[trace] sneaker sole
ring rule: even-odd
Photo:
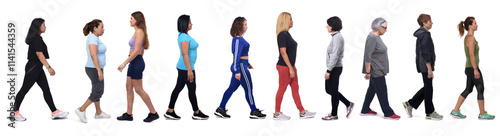
[[[70,113],[68,111],[68,113],[61,117],[56,117],[52,116],[52,120],[62,119],[66,119],[68,114]]]
[[[453,118],[458,119],[465,119],[466,117],[463,118],[452,114],[450,114]]]
[[[298,117],[301,119],[310,119],[315,117],[313,116],[311,117]]]
[[[251,119],[265,119],[266,117],[267,116],[261,117],[259,117],[257,116],[252,115],[248,117]]]
[[[406,102],[401,103],[403,104],[405,111],[410,119],[411,117],[412,119],[412,116],[409,112],[407,108],[407,105],[405,104]]]
[[[477,119],[480,120],[494,120],[494,118],[490,119],[480,118]]]
[[[437,118],[425,117],[426,120],[442,120],[444,118]]]
[[[384,119],[391,120],[399,120],[401,118],[394,118],[384,117]]]
[[[207,120],[208,118],[209,117],[205,118],[194,116],[192,116],[192,119],[195,120]]]
[[[224,117],[222,114],[215,112],[214,111],[214,115],[217,115],[215,116],[221,118],[225,119],[229,119],[231,117]]]
[[[376,116],[378,114],[370,114],[360,113],[361,116]]]
[[[159,119],[159,117],[157,118],[155,118],[150,121],[142,120],[145,122],[150,123],[148,122],[153,122],[155,120]]]
[[[273,118],[273,120],[284,121],[290,120],[290,118],[288,119],[283,119],[277,118]]]
[[[182,118],[176,118],[172,116],[165,114],[164,113],[164,117],[169,120],[179,120]]]

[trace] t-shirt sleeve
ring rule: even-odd
[[[97,45],[98,45],[98,41],[97,37],[93,36],[89,36],[87,40],[88,45],[92,44]]]
[[[376,38],[372,36],[368,36],[368,37],[365,44],[364,57],[365,62],[371,63],[372,57],[372,55],[374,51],[377,44]]]
[[[179,37],[178,41],[180,42],[178,43],[185,41],[190,42],[190,39],[188,35],[186,34],[181,34]]]
[[[33,44],[31,46],[35,47],[33,48],[35,52],[43,52],[43,44],[44,44],[41,37],[38,37],[34,38]]]
[[[278,35],[277,39],[278,43],[278,47],[287,47],[287,37],[285,33],[286,32],[280,32]]]

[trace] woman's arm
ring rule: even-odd
[[[475,42],[475,37],[473,36],[469,36],[466,40],[466,46],[469,48],[468,53],[469,51],[469,55],[471,62],[471,64],[474,70],[474,78],[479,80],[480,76],[476,62],[476,59],[474,54],[476,41]]]
[[[55,76],[55,72],[54,69],[50,66],[43,53],[44,52],[36,52],[36,54],[38,58],[47,69],[49,72],[49,74],[53,76],[54,74]]]
[[[280,48],[280,53],[285,63],[289,69],[290,74],[290,78],[294,78],[295,76],[295,72],[289,60],[289,58],[286,52],[286,47],[280,47],[279,50]]]
[[[94,65],[97,70],[99,79],[99,81],[102,81],[103,80],[103,76],[101,68],[99,64],[99,61],[97,55],[98,46],[94,44],[89,44],[89,49],[90,55],[92,59]]]
[[[133,59],[142,52],[141,47],[143,43],[144,37],[144,33],[141,29],[137,29],[137,30],[134,35],[135,35],[135,40],[134,49],[131,53],[129,57],[119,66],[118,70],[122,71],[126,64],[130,63]]]
[[[194,76],[191,65],[190,64],[190,60],[188,52],[189,48],[189,45],[190,43],[186,41],[182,41],[181,44],[181,51],[183,58],[184,63],[187,69],[188,75],[187,74],[189,82],[193,82],[194,80]]]

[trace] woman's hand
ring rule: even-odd
[[[98,73],[99,81],[103,81],[103,74],[101,70],[98,70]]]
[[[194,80],[194,75],[192,71],[188,70],[187,77],[188,77],[188,81],[192,83]]]
[[[474,77],[475,79],[479,79],[480,78],[480,74],[477,68],[475,69],[474,70]]]
[[[248,69],[254,69],[252,65],[250,65],[249,64]]]
[[[295,76],[295,72],[293,68],[289,68],[289,70],[290,78],[294,78]]]
[[[326,72],[324,78],[326,79],[324,80],[328,80],[330,76],[330,73]]]
[[[118,68],[118,69],[121,73],[123,69],[124,69],[125,65],[121,64]]]
[[[47,69],[50,75],[53,76],[55,75],[55,72],[53,68],[49,68]]]
[[[371,76],[370,74],[365,74],[365,78],[364,76],[365,80],[369,80]]]

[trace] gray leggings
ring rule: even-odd
[[[474,85],[475,86],[478,93],[477,92],[478,96],[477,99],[480,100],[484,100],[484,87],[483,76],[479,68],[478,67],[479,74],[480,72],[480,77],[479,79],[475,79],[474,76],[474,69],[471,67],[469,67],[465,69],[465,73],[467,76],[467,84],[465,90],[461,93],[461,97],[462,95],[465,99],[473,90]]]
[[[92,84],[92,90],[90,95],[88,98],[90,101],[95,102],[99,102],[101,97],[102,97],[104,90],[104,79],[103,81],[99,81],[99,79],[98,72],[96,68],[88,68],[86,67],[85,69],[86,73],[90,79]],[[101,67],[101,71],[103,72],[103,70]]]

